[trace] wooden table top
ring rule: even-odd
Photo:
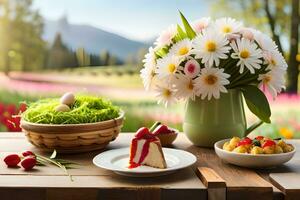
[[[295,157],[289,162],[281,167],[265,170],[253,170],[239,167],[224,163],[216,155],[213,149],[201,148],[193,146],[187,139],[184,134],[180,134],[172,147],[187,150],[197,156],[197,162],[193,167],[182,170],[170,175],[151,178],[132,178],[120,176],[106,170],[95,167],[92,163],[92,158],[101,151],[72,155],[61,155],[62,158],[74,161],[81,164],[79,168],[68,170],[74,179],[73,183],[60,169],[50,166],[35,167],[35,170],[25,172],[21,169],[12,169],[5,166],[4,162],[0,161],[0,200],[35,200],[70,199],[74,200],[119,199],[156,199],[160,200],[167,199],[187,199],[191,200],[196,199],[241,199],[245,200],[249,199],[300,199],[300,153],[296,153]],[[37,153],[42,153],[28,142],[22,133],[0,133],[0,158],[2,161],[6,154],[20,152],[24,150],[31,150]],[[113,149],[129,146],[133,134],[127,133],[122,133],[114,142],[110,143],[106,149]],[[296,146],[300,150],[300,140],[292,140],[288,142]]]

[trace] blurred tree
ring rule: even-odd
[[[213,11],[216,16],[227,15],[237,18],[241,18],[247,23],[254,25],[259,28],[263,31],[268,31],[270,32],[280,51],[286,50],[286,55],[289,55],[288,64],[289,64],[288,71],[288,80],[287,91],[293,93],[297,93],[297,85],[299,72],[298,63],[296,59],[296,56],[298,52],[299,16],[299,0],[253,0],[249,1],[241,0],[233,0],[229,1],[225,0],[214,0]],[[290,47],[287,43],[282,43],[283,40],[289,40]]]
[[[110,57],[110,53],[106,50],[104,50],[100,53],[101,65],[106,66],[110,65],[109,64]]]
[[[108,66],[111,66],[118,65],[118,58],[116,56],[112,55],[109,57],[108,64]]]
[[[4,66],[4,72],[7,73],[11,70],[12,64],[19,67],[25,71],[34,69],[39,67],[43,65],[44,61],[45,49],[45,43],[42,39],[43,24],[43,20],[38,11],[34,10],[32,7],[32,0],[0,0],[0,7],[1,13],[0,17],[1,35],[2,41],[0,45],[1,52],[0,57]]]
[[[101,61],[99,56],[94,54],[91,54],[90,57],[90,66],[100,66],[101,65]]]
[[[80,67],[90,66],[90,55],[83,49],[85,48],[79,48],[76,50],[76,54],[78,62]]]
[[[63,43],[60,33],[57,33],[54,40],[53,44],[50,50],[49,50],[47,62],[47,68],[57,68],[74,67],[78,66],[77,58],[75,53],[68,49],[66,45],[64,44]]]

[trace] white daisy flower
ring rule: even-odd
[[[270,70],[271,70],[275,68],[280,68],[284,70],[286,70],[288,66],[283,56],[280,52],[276,50],[277,51],[269,52],[265,52],[264,57],[266,61],[265,65],[266,64],[268,64],[267,68],[265,69]]]
[[[248,70],[249,68],[250,73],[254,74],[255,73],[255,69],[259,69],[261,68],[262,60],[260,59],[262,56],[262,52],[255,43],[250,41],[250,40],[243,38],[235,41],[230,44],[234,51],[235,52],[231,54],[231,57],[235,59],[239,59],[237,66],[241,66],[240,67],[239,73],[243,73],[244,71],[245,66]]]
[[[208,100],[210,100],[212,96],[217,99],[220,97],[220,92],[227,93],[227,89],[224,86],[230,83],[228,79],[231,75],[224,73],[224,69],[221,69],[212,67],[210,68],[207,67],[202,69],[200,74],[198,78],[195,79],[195,85],[197,93],[197,96],[201,96],[201,99],[205,99],[207,96]]]
[[[228,35],[236,35],[242,29],[243,25],[241,22],[236,20],[232,18],[221,18],[216,20],[215,24],[217,31],[221,32],[222,33],[227,36]]]
[[[154,82],[155,84],[155,76],[156,76],[155,72],[155,68],[152,68],[147,67],[143,68],[140,72],[140,75],[142,79],[144,87],[147,91],[153,88]]]
[[[279,68],[276,68],[265,74],[260,74],[258,78],[259,81],[261,81],[260,83],[260,87],[262,87],[263,91],[269,91],[272,96],[274,99],[277,95],[277,94],[281,92],[283,88],[284,90],[285,88],[285,80],[283,75],[285,72],[285,71]]]
[[[192,27],[197,34],[200,34],[201,33],[203,29],[205,29],[209,26],[211,22],[211,18],[209,17],[205,17],[201,18],[193,22],[192,23]]]
[[[189,39],[185,39],[181,41],[180,41],[173,45],[169,51],[169,55],[170,54],[177,56],[181,58],[185,58],[191,54],[192,44],[192,43]]]
[[[185,75],[191,78],[195,78],[200,72],[200,66],[198,62],[194,59],[191,59],[187,61],[184,67],[184,71]]]
[[[260,48],[265,52],[271,52],[278,51],[278,46],[276,44],[268,35],[256,30],[254,34],[254,38],[257,43],[258,43]]]
[[[154,81],[155,78],[156,62],[155,50],[151,47],[150,46],[149,51],[145,56],[145,59],[143,60],[144,64],[144,68],[140,71],[140,75],[143,81],[143,84],[146,90],[150,90],[152,88]]]
[[[204,63],[206,67],[210,67],[214,65],[215,63],[215,66],[219,66],[220,62],[220,59],[225,59],[229,57],[225,54],[228,53],[231,48],[227,44],[230,42],[223,35],[213,29],[205,29],[202,34],[198,35],[193,41],[193,48],[195,48],[191,51],[195,54],[196,59],[200,58],[202,63]]]
[[[196,93],[195,82],[193,79],[183,74],[180,74],[175,77],[177,78],[176,81],[175,87],[176,91],[175,96],[179,99],[187,99],[192,98],[190,99],[195,100]]]
[[[163,84],[165,85],[157,85],[157,87],[155,89],[156,95],[155,95],[158,99],[158,104],[162,103],[163,104],[167,107],[169,105],[175,102],[176,102],[175,92],[174,88],[173,90],[170,86]]]
[[[177,33],[177,29],[175,25],[170,25],[172,26],[169,26],[166,30],[162,31],[160,35],[157,39],[155,43],[158,47],[162,47],[163,46],[172,44],[172,40]]]
[[[159,79],[166,79],[170,81],[173,77],[174,78],[178,68],[180,64],[180,59],[176,56],[175,56],[168,54],[167,56],[157,60],[157,67],[156,72]]]

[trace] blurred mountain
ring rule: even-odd
[[[141,42],[128,39],[119,35],[109,32],[100,29],[89,25],[80,25],[70,24],[65,16],[60,19],[56,21],[45,20],[43,38],[52,45],[52,43],[55,37],[58,32],[61,34],[63,42],[71,49],[76,49],[82,47],[88,52],[99,55],[100,51],[107,50],[112,54],[124,59],[129,55],[135,54],[139,49],[144,48],[148,48],[149,44]]]

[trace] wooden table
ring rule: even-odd
[[[217,157],[212,149],[201,148],[193,146],[187,139],[184,134],[180,134],[173,147],[186,150],[196,155],[198,160],[195,166],[182,170],[170,175],[152,178],[130,178],[117,175],[109,171],[98,168],[93,165],[91,159],[100,152],[96,152],[73,155],[63,155],[63,158],[77,162],[81,164],[79,168],[69,170],[74,179],[73,183],[60,169],[53,167],[36,167],[34,171],[25,172],[21,169],[15,169],[7,168],[3,162],[0,162],[0,200],[36,200],[61,200],[79,200],[114,199],[112,200],[124,199],[128,200],[135,199],[183,199],[187,200],[216,199],[241,199],[245,200],[262,199],[300,199],[300,155],[299,153],[289,162],[285,165],[273,169],[256,171],[231,165],[224,163]],[[0,133],[0,159],[2,160],[7,154],[15,152],[20,152],[24,150],[30,150],[40,153],[37,149],[27,142],[22,133]],[[118,138],[106,148],[111,149],[125,147],[129,145],[132,134],[126,133],[122,133]],[[300,149],[300,140],[294,140],[290,142]]]

